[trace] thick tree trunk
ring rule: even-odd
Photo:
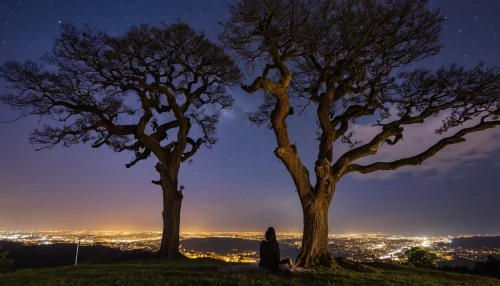
[[[314,267],[318,266],[331,267],[338,267],[338,265],[334,259],[329,249],[328,238],[328,211],[331,200],[331,197],[323,196],[322,197],[316,196],[310,201],[303,200],[303,211],[304,223],[302,245],[301,251],[296,260],[296,265],[306,267]]]
[[[183,198],[182,191],[177,189],[177,172],[169,172],[165,171],[160,174],[163,194],[163,211],[162,215],[163,219],[163,231],[161,245],[158,254],[158,259],[171,260],[176,260],[180,259],[179,246],[180,220],[181,203]]]

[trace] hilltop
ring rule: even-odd
[[[173,263],[153,260],[145,261],[129,261],[116,263],[98,264],[82,264],[76,267],[70,266],[39,269],[26,269],[7,274],[0,274],[0,285],[72,285],[76,286],[81,285],[89,286],[94,285],[201,285],[310,285],[484,285],[500,285],[500,280],[496,279],[421,269],[391,264],[377,263],[369,264],[370,268],[364,268],[360,271],[341,269],[325,269],[317,268],[315,273],[305,273],[294,276],[282,274],[223,274],[217,271],[217,267],[229,264],[219,260],[209,259],[189,259]]]

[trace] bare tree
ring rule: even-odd
[[[266,100],[256,113],[250,113],[250,120],[258,124],[269,122],[277,141],[277,147],[274,152],[289,172],[297,189],[303,210],[304,224],[302,248],[296,262],[303,266],[336,266],[328,247],[328,210],[338,182],[345,175],[352,172],[368,173],[380,170],[393,170],[403,166],[420,164],[447,146],[464,141],[467,134],[499,126],[499,105],[496,99],[500,85],[500,74],[498,68],[487,68],[482,64],[468,70],[456,64],[433,71],[422,69],[409,70],[410,64],[437,54],[442,49],[438,41],[443,18],[438,11],[428,10],[425,0],[241,0],[230,9],[231,17],[220,36],[221,41],[247,63],[247,72],[256,74],[251,84],[241,86],[247,93],[264,92]],[[436,132],[441,134],[466,122],[471,123],[472,127],[462,128],[451,136],[443,138],[420,154],[390,162],[378,162],[362,166],[357,160],[376,154],[382,144],[401,144],[405,125],[421,123],[441,112],[450,114]],[[296,114],[300,114],[312,103],[316,105],[319,147],[314,169],[315,178],[311,178],[288,134],[287,117]],[[374,126],[381,131],[367,143],[354,140],[352,129],[354,121],[360,118],[380,115]],[[342,154],[335,154],[334,142],[349,144],[350,149]],[[295,111],[291,103],[301,103],[301,111]],[[397,115],[391,116],[392,108],[397,109]]]
[[[14,89],[13,93],[2,96],[2,101],[14,109],[23,111],[21,116],[36,115],[54,120],[56,124],[46,125],[31,134],[30,143],[42,145],[41,149],[49,149],[58,144],[65,146],[91,141],[92,147],[96,148],[107,145],[117,152],[128,150],[135,152],[135,158],[126,167],[130,167],[152,155],[157,158],[156,170],[159,174],[159,179],[152,182],[161,186],[163,195],[163,233],[159,258],[173,260],[179,259],[179,228],[183,186],[179,186],[178,176],[181,163],[188,161],[204,143],[208,148],[216,142],[215,129],[220,109],[231,106],[234,101],[225,89],[240,81],[241,74],[234,61],[224,53],[223,49],[206,38],[203,33],[198,33],[185,23],[179,23],[157,26],[144,25],[130,28],[124,35],[114,36],[88,27],[78,28],[71,24],[64,24],[51,52],[44,55],[41,59],[48,67],[29,61],[24,63],[8,62],[1,65],[0,74]],[[192,128],[193,123],[200,128]]]

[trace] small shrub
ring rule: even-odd
[[[416,267],[429,268],[435,268],[435,266],[434,262],[437,257],[437,255],[436,254],[421,247],[412,247],[412,248],[406,251],[405,253],[407,256],[408,264],[409,264]]]

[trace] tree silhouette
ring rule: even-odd
[[[224,53],[223,49],[206,38],[203,33],[198,33],[185,23],[179,23],[157,26],[144,25],[131,27],[124,35],[114,36],[88,27],[78,28],[71,24],[64,24],[51,52],[44,55],[41,59],[48,67],[44,67],[34,62],[5,62],[0,69],[0,74],[14,89],[13,93],[2,96],[2,101],[14,109],[22,111],[21,117],[35,115],[55,120],[55,125],[45,125],[31,134],[30,142],[49,149],[58,144],[65,146],[91,141],[93,149],[107,145],[117,152],[133,151],[136,157],[126,167],[130,167],[152,155],[157,158],[156,170],[161,178],[152,182],[161,186],[163,195],[163,233],[159,257],[165,259],[178,259],[180,214],[183,187],[178,185],[178,175],[181,163],[189,160],[204,143],[208,148],[216,142],[215,129],[220,109],[232,106],[233,100],[225,90],[240,80],[241,74],[234,61]],[[192,128],[192,123],[200,128]]]
[[[436,254],[421,247],[413,247],[405,251],[405,255],[407,256],[408,263],[409,263],[414,266],[419,267],[434,267],[434,261],[437,257],[437,255]]]
[[[328,210],[339,180],[348,173],[357,172],[365,174],[381,170],[392,170],[409,165],[419,165],[447,146],[464,141],[467,134],[492,128],[500,124],[498,94],[500,83],[500,74],[498,68],[488,68],[482,63],[472,69],[466,69],[456,64],[433,71],[422,69],[409,69],[413,63],[437,54],[442,49],[438,41],[443,18],[438,11],[428,10],[425,0],[241,0],[230,9],[231,17],[220,36],[221,41],[245,62],[248,73],[255,73],[253,81],[241,88],[251,94],[263,90],[264,100],[258,111],[250,114],[250,120],[259,125],[268,122],[276,137],[277,147],[274,152],[290,173],[302,205],[304,220],[302,248],[296,262],[303,266],[337,266],[328,248]],[[442,134],[455,127],[462,127],[451,136],[444,137],[422,153],[390,162],[377,162],[366,165],[359,164],[358,160],[375,154],[382,144],[392,145],[401,144],[405,126],[420,123],[440,113],[448,114],[447,118],[436,132]],[[304,112],[312,104],[316,106],[315,114],[318,125],[318,152],[314,170],[315,178],[311,178],[288,134],[287,117]],[[353,123],[361,117],[380,116],[373,126],[379,133],[366,143],[354,139]],[[350,149],[346,153],[335,154],[334,142],[349,144]],[[292,107],[292,103],[300,103],[299,109]]]

